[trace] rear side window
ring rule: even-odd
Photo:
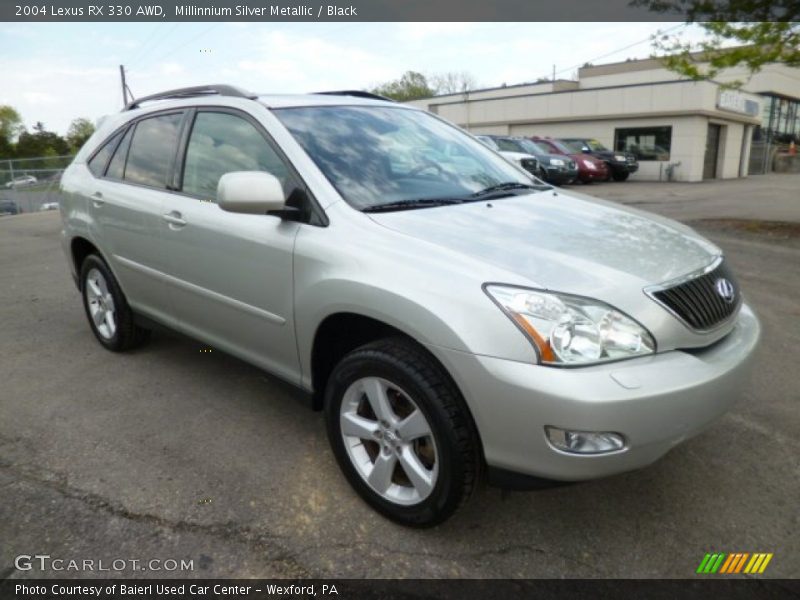
[[[134,127],[130,127],[116,150],[107,170],[106,175],[109,178],[121,180],[123,179],[125,167],[125,163],[133,132]]]
[[[219,179],[226,173],[237,171],[266,171],[278,178],[286,190],[289,171],[283,161],[255,126],[243,118],[228,113],[216,112],[199,112],[196,116],[186,152],[182,188],[185,193],[207,199],[215,199]]]
[[[109,159],[118,141],[122,135],[122,131],[108,140],[100,149],[88,163],[88,167],[95,176],[100,177],[104,174],[105,169]]]
[[[124,180],[130,182],[163,189],[167,188],[167,176],[170,171],[175,153],[182,113],[173,113],[144,119],[138,122],[134,131],[124,173]]]

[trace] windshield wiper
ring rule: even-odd
[[[370,206],[363,208],[362,212],[368,213],[381,212],[387,212],[420,208],[425,208],[463,203],[465,199],[457,198],[415,198],[389,202]]]
[[[517,182],[507,182],[488,187],[475,193],[470,197],[474,198],[481,199],[488,195],[491,195],[499,192],[503,192],[515,190],[524,190],[529,189],[541,191],[551,189],[551,186],[547,185],[540,185],[528,184]]]

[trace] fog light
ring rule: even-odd
[[[600,454],[621,451],[625,445],[624,437],[620,434],[612,432],[569,431],[546,425],[545,429],[548,440],[557,449],[565,452],[577,454]]]

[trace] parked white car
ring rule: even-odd
[[[40,207],[40,211],[44,211],[57,210],[59,209],[59,203],[57,202],[45,202],[47,203],[43,203]]]
[[[500,149],[495,140],[488,136],[483,135],[479,135],[475,137],[484,144],[495,151],[508,160],[518,165],[528,172],[537,177],[544,180],[544,171],[538,159],[531,154]]]
[[[18,177],[6,183],[5,186],[8,189],[16,188],[34,184],[38,181],[36,177],[29,175]]]

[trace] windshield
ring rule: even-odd
[[[561,153],[571,154],[576,153],[574,149],[567,145],[567,144],[557,140],[548,140],[545,142],[551,146],[556,150]]]
[[[524,151],[530,154],[550,154],[550,149],[534,141],[527,139],[522,139],[518,140],[520,144],[524,149]]]
[[[573,149],[573,152],[577,153],[584,152],[583,148],[588,146],[591,151],[601,152],[607,150],[597,139],[587,139],[585,140],[575,139],[560,140],[569,147]]]
[[[425,112],[401,108],[377,106],[315,106],[277,109],[273,111],[345,200],[355,208],[364,209],[384,204],[423,199],[460,198],[503,184],[513,183],[530,186],[535,183],[532,178],[462,131]]]
[[[530,153],[523,146],[520,140],[513,139],[509,138],[494,138],[496,143],[500,150],[505,151],[511,152],[526,153]]]
[[[605,146],[597,140],[595,139],[590,139],[586,141],[590,148],[595,151],[605,151],[607,150]]]

